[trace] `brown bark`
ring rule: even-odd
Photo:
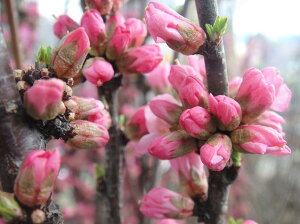
[[[27,121],[22,110],[22,105],[20,96],[16,89],[16,86],[12,71],[9,65],[9,57],[2,31],[0,29],[0,177],[2,190],[8,192],[13,192],[14,181],[18,172],[19,167],[25,156],[31,151],[35,149],[45,149],[46,142],[42,135]],[[49,203],[46,214],[47,219],[46,223],[54,223],[59,224],[63,223],[62,215],[60,212],[58,207],[52,202]],[[29,222],[22,222],[18,221],[15,223],[31,223]]]
[[[204,205],[198,205],[199,210],[195,209],[199,219],[199,221],[203,221],[207,224],[226,224],[227,202],[229,189],[229,185],[234,181],[237,176],[238,170],[236,167],[230,166],[232,167],[227,167],[222,171],[218,172],[214,171],[209,171],[209,181],[208,198]],[[208,53],[204,55],[207,76],[208,90],[214,95],[228,95],[228,86],[226,64],[223,43],[221,42],[218,46],[214,43],[208,41],[206,46],[209,51]],[[195,0],[199,21],[201,26],[205,31],[205,24],[209,24],[213,25],[217,16],[217,0]]]
[[[121,224],[121,191],[123,175],[123,162],[124,158],[123,145],[123,136],[118,123],[118,89],[121,85],[122,75],[118,75],[111,80],[112,81],[107,82],[99,89],[99,93],[105,96],[106,100],[107,100],[112,121],[112,125],[109,130],[110,138],[108,145],[106,147],[106,153],[105,157],[106,161],[105,168],[105,174],[103,179],[98,184],[97,189],[98,193],[97,198],[97,205],[99,209],[96,210],[100,213],[96,217],[96,223],[103,224]]]

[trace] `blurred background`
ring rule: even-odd
[[[284,129],[289,146],[293,151],[291,156],[280,158],[269,155],[260,156],[244,155],[244,163],[238,179],[232,186],[229,207],[230,215],[236,217],[251,218],[261,224],[272,224],[276,223],[285,224],[297,223],[300,218],[300,201],[297,197],[300,191],[300,157],[299,152],[300,140],[300,77],[300,30],[299,26],[300,16],[298,12],[300,7],[300,1],[290,0],[281,1],[267,0],[219,0],[219,15],[229,17],[229,26],[224,41],[228,66],[228,73],[230,77],[241,76],[247,68],[254,67],[261,69],[267,66],[273,66],[279,69],[289,87],[293,93],[292,102],[287,112],[281,115],[287,120]],[[65,214],[66,223],[94,223],[94,218],[97,208],[93,202],[95,195],[95,163],[99,163],[104,156],[103,150],[95,152],[74,152],[70,149],[65,150],[64,166],[60,174],[56,197]],[[55,46],[58,41],[51,30],[57,16],[67,14],[78,23],[83,13],[80,0],[38,0],[34,1],[20,0],[16,1],[17,7],[19,40],[23,66],[34,63],[34,56],[41,44]],[[126,165],[132,168],[128,174],[132,181],[139,179],[141,185],[146,185],[145,189],[133,197],[126,195],[126,191],[134,192],[132,182],[125,182],[125,195],[128,205],[124,208],[125,223],[131,224],[138,223],[150,223],[137,212],[138,199],[153,183],[145,183],[147,175],[157,182],[163,174],[164,178],[164,184],[176,189],[168,163],[160,163],[157,174],[148,174],[139,162],[131,160],[132,149],[127,145],[126,157],[128,153]],[[178,12],[198,23],[194,0],[159,0],[159,2],[168,5]],[[149,1],[143,0],[128,0],[122,11],[126,18],[133,17],[143,18],[143,11]],[[146,86],[143,90],[130,89],[124,89],[125,93],[135,95],[136,99],[127,103],[137,108],[153,95]],[[1,0],[1,23],[9,46],[11,49],[11,39],[8,25],[6,9]],[[167,59],[171,60],[174,56],[172,51],[168,47],[161,45]],[[183,64],[186,60],[184,56],[175,55]],[[147,160],[152,166],[156,161]],[[147,42],[154,42],[149,36]],[[12,56],[11,64],[16,65]],[[133,82],[144,81],[139,78]],[[193,223],[192,219],[186,223]],[[56,146],[61,143],[54,142]],[[62,143],[60,147],[66,147]]]

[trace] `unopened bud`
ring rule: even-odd
[[[42,210],[38,209],[37,209],[33,211],[31,215],[32,222],[35,224],[39,224],[44,223],[45,219],[46,219],[45,214]]]
[[[73,128],[73,132],[75,136],[69,139],[68,139],[67,143],[71,146],[75,148],[82,149],[94,149],[103,147],[108,143],[109,139],[109,134],[107,130],[104,126],[98,124],[83,120],[76,120],[70,123],[70,124]]]
[[[0,191],[0,217],[3,217],[6,221],[10,221],[16,218],[19,218],[23,216],[23,213],[21,208],[18,203],[15,199],[13,194]]]

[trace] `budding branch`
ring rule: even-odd
[[[207,224],[225,224],[226,222],[227,202],[229,189],[229,185],[236,179],[238,171],[236,167],[230,166],[232,167],[226,167],[223,171],[217,172],[213,171],[209,171],[209,183],[208,198],[204,205],[200,205],[197,207],[204,208],[199,210],[199,214],[194,214],[199,217],[199,221],[203,221]],[[214,95],[228,95],[228,86],[225,55],[222,41],[217,47],[213,42],[207,41],[207,44],[216,50],[211,52],[209,55],[204,55],[205,64],[207,76],[208,90]],[[217,0],[195,0],[199,21],[201,26],[205,31],[205,24],[214,24],[218,14],[217,7]]]

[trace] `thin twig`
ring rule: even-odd
[[[209,183],[208,198],[205,204],[205,214],[198,214],[199,221],[203,221],[207,224],[226,224],[227,203],[228,199],[229,186],[235,179],[237,177],[238,171],[235,167],[227,167],[222,171],[218,172],[212,171],[209,172]],[[208,55],[204,55],[205,64],[207,76],[208,90],[214,95],[228,95],[228,89],[226,65],[223,43],[220,43],[219,46],[213,46],[214,50]],[[205,24],[214,24],[217,14],[217,0],[195,0],[199,21],[201,26],[205,31]]]
[[[17,13],[16,15],[17,10],[15,6],[15,4],[14,0],[5,0],[6,9],[8,17],[9,24],[11,36],[13,51],[14,56],[16,64],[16,68],[20,68],[22,67],[21,56],[20,46],[19,43],[18,30]]]

